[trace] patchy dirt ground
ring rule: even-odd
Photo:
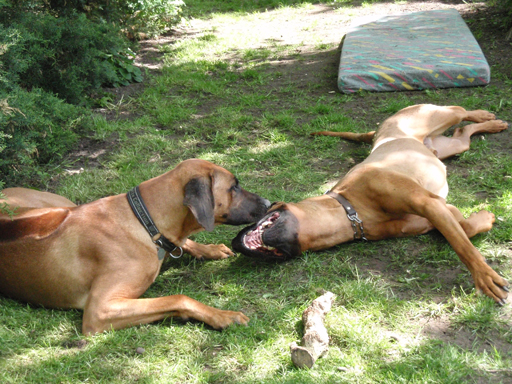
[[[137,58],[137,64],[153,73],[158,73],[162,65],[162,54],[159,46],[171,44],[178,39],[187,39],[212,30],[220,37],[238,33],[243,30],[252,30],[260,36],[254,48],[262,48],[272,43],[276,44],[291,45],[301,44],[299,52],[305,59],[299,66],[293,58],[283,58],[278,61],[273,62],[269,70],[279,71],[287,81],[293,80],[299,90],[312,83],[321,84],[314,92],[323,95],[337,91],[336,78],[339,59],[339,51],[334,55],[332,50],[320,51],[316,48],[320,43],[336,46],[340,45],[354,18],[360,18],[378,13],[382,15],[399,13],[453,8],[457,9],[470,27],[484,52],[491,67],[498,67],[502,73],[512,79],[512,43],[505,40],[506,31],[496,10],[491,9],[484,3],[472,4],[457,0],[444,1],[409,1],[405,4],[395,3],[387,3],[377,4],[371,7],[355,6],[348,8],[335,8],[322,5],[317,5],[284,18],[282,13],[278,16],[273,12],[255,14],[250,17],[227,23],[209,20],[193,20],[159,39],[142,41],[140,53]],[[494,346],[503,353],[511,353],[512,346],[491,332],[482,338],[467,330],[453,328],[449,319],[443,317],[430,316],[419,319],[410,319],[417,322],[422,335],[442,340],[466,348],[472,347],[492,353]],[[94,165],[99,156],[109,152],[104,149],[105,143],[82,142],[80,149],[72,155],[77,159],[89,159],[89,166]],[[361,265],[361,270],[371,273],[388,274],[389,259],[365,261],[366,265]],[[448,268],[442,273],[431,271],[437,280],[448,287],[453,285],[455,278],[460,272],[460,268]],[[122,98],[127,98],[142,91],[144,83],[112,90],[118,102]],[[378,99],[377,95],[370,98],[357,98],[346,105],[355,110],[368,110],[368,104]],[[512,382],[512,373],[506,370],[495,374],[505,382]],[[503,321],[511,322],[512,311],[509,307],[503,311]],[[215,100],[211,100],[212,105],[202,105],[203,110],[212,110],[216,107]],[[114,117],[114,112],[105,109],[97,111],[110,117]],[[491,80],[497,87],[507,87],[507,85]],[[279,86],[279,78],[276,83],[271,84],[272,89]],[[375,122],[380,121],[381,116],[374,116]],[[500,145],[510,145],[501,139]],[[471,290],[471,281],[466,285]],[[443,295],[443,301],[450,295]],[[309,38],[315,36],[314,42]],[[238,60],[235,56],[231,60]],[[127,118],[131,116],[121,115]]]
[[[339,55],[332,55],[331,51],[320,53],[316,47],[319,43],[341,45],[342,39],[354,22],[369,16],[443,9],[457,9],[475,35],[491,66],[496,65],[506,69],[505,74],[512,78],[512,53],[511,42],[505,40],[506,30],[501,22],[501,17],[497,10],[488,7],[484,2],[471,4],[462,0],[420,1],[410,1],[404,4],[390,3],[375,4],[371,7],[358,6],[356,2],[344,8],[336,8],[324,5],[316,5],[309,9],[302,9],[283,19],[283,13],[264,12],[230,23],[193,19],[172,31],[167,35],[154,40],[143,40],[136,62],[140,67],[145,68],[152,73],[157,73],[161,68],[162,64],[160,47],[171,44],[178,39],[192,38],[207,31],[214,30],[216,35],[220,37],[236,34],[241,31],[252,30],[259,36],[259,40],[253,48],[263,48],[272,43],[283,45],[302,45],[298,53],[309,59],[299,69],[291,65],[286,58],[272,63],[279,71],[293,77],[300,89],[301,83],[308,83],[326,72],[337,74],[336,68],[339,62]],[[130,96],[140,91],[144,84],[134,84],[127,87],[110,90],[119,97]],[[335,76],[330,89],[337,91]]]
[[[376,4],[371,7],[361,6],[362,1],[356,0],[350,5],[339,7],[316,5],[283,17],[283,13],[267,12],[255,14],[251,17],[228,23],[209,20],[192,19],[158,39],[141,41],[136,64],[153,75],[159,73],[163,64],[161,47],[173,44],[176,40],[193,38],[208,31],[214,31],[218,37],[228,36],[248,29],[258,34],[259,39],[254,48],[264,48],[270,44],[291,45],[302,44],[298,52],[305,60],[298,66],[295,57],[285,58],[274,62],[268,71],[279,71],[282,75],[269,87],[274,88],[279,87],[279,81],[293,82],[299,90],[312,83],[324,85],[315,89],[319,96],[328,93],[338,93],[336,79],[342,40],[354,21],[376,14],[381,15],[454,8],[462,15],[477,39],[491,67],[498,66],[501,72],[512,78],[512,42],[505,40],[506,30],[501,21],[501,17],[497,10],[490,8],[484,2],[472,4],[463,0],[453,0],[409,1],[405,4],[393,3]],[[115,147],[115,142],[97,142],[84,139],[70,156],[70,160],[78,171],[85,164],[92,166],[98,165],[102,155],[108,153],[110,148]],[[107,90],[114,96],[113,106],[141,92],[144,88],[144,82],[125,87]],[[96,111],[109,118],[133,118],[131,109],[115,108],[101,108]],[[375,102],[380,97],[376,94],[370,99],[358,98],[348,103],[347,107],[364,112],[367,108],[367,103]],[[334,55],[332,50],[318,51],[318,43],[338,46],[338,50]],[[212,105],[202,105],[205,111],[214,110],[216,106],[215,100],[211,100]],[[368,121],[369,125],[376,124],[382,120],[382,116],[373,116],[374,121]],[[495,86],[508,87],[504,84],[497,83],[490,80]],[[501,145],[510,145],[501,138]]]

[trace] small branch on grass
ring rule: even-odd
[[[305,332],[300,346],[295,342],[291,343],[290,348],[291,354],[291,358],[294,364],[300,368],[306,367],[311,368],[319,357],[323,356],[328,351],[329,339],[328,333],[324,325],[325,316],[330,310],[336,296],[331,292],[326,292],[321,296],[314,300],[308,308],[304,311],[302,316]]]

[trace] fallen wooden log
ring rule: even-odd
[[[302,317],[304,325],[304,335],[300,346],[295,342],[291,343],[290,348],[292,361],[297,367],[302,368],[306,367],[311,368],[319,357],[323,356],[328,351],[329,339],[328,333],[324,325],[325,316],[330,310],[336,296],[331,292],[326,292],[321,296],[314,300],[308,308],[303,313]]]

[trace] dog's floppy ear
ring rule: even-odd
[[[212,181],[210,177],[200,177],[189,180],[185,187],[184,205],[188,206],[198,222],[205,230],[210,231],[214,230],[214,201],[212,189]]]

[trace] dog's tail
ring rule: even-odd
[[[316,136],[330,136],[339,137],[346,140],[354,141],[359,142],[372,143],[376,131],[373,131],[366,133],[339,132],[327,131],[320,131],[318,132],[314,132],[310,134]]]

